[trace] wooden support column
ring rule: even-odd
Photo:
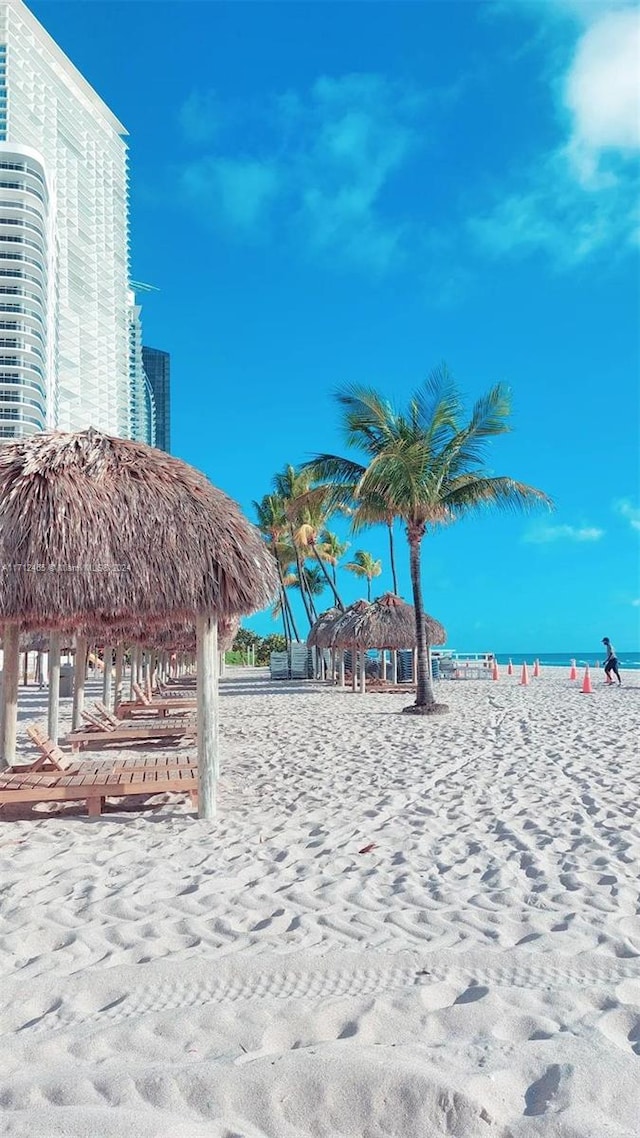
[[[358,679],[358,656],[356,646],[352,645],[351,653],[352,657],[352,690],[353,692],[357,691]]]
[[[116,646],[114,684],[114,709],[116,709],[122,700],[123,672],[124,670],[124,645],[120,643]]]
[[[196,624],[197,652],[197,737],[198,791],[198,817],[205,819],[214,819],[216,812],[216,787],[219,770],[218,735],[217,624],[215,616],[198,616]]]
[[[392,656],[392,681],[394,685],[398,685],[398,651],[393,649]]]
[[[49,648],[48,691],[48,735],[54,743],[58,743],[59,733],[59,699],[60,677],[60,648],[61,640],[60,633],[54,632],[50,633]]]
[[[366,652],[363,648],[360,653],[360,693],[364,694],[366,690]]]
[[[338,651],[340,652],[339,661],[339,679],[338,681],[341,688],[345,688],[345,651],[343,647]]]
[[[130,652],[130,665],[129,688],[129,700],[131,701],[135,700],[135,693],[132,685],[136,682],[137,656],[138,650],[137,646],[132,645]]]
[[[105,645],[103,649],[103,660],[104,664],[103,677],[103,702],[107,708],[111,709],[112,705],[111,700],[112,674],[113,662],[113,648]]]
[[[4,625],[3,644],[3,679],[0,709],[0,770],[15,763],[16,753],[17,721],[17,706],[20,664],[19,641],[19,625],[15,623],[8,623]]]
[[[72,718],[72,730],[76,730],[80,726],[81,720],[81,715],[84,705],[85,681],[88,653],[87,637],[77,636],[75,650],[74,681]]]

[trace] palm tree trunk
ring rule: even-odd
[[[281,584],[280,587],[280,605],[285,641],[288,648],[290,641],[290,630],[288,622],[288,612],[285,603],[284,592]]]
[[[322,559],[319,555],[314,544],[312,547],[315,558],[320,566],[325,577],[333,593],[337,605],[341,611],[344,611],[344,605],[338,593],[335,585],[330,576]]]
[[[371,600],[371,578],[367,576],[367,599],[369,603]]]
[[[393,524],[391,521],[388,525],[390,557],[393,585],[393,591],[394,595],[398,596],[398,591],[397,576],[395,562],[393,528]]]
[[[293,530],[290,526],[290,534],[292,545],[295,551],[296,563],[298,574],[298,579],[300,586],[300,592],[307,617],[309,621],[310,629],[313,625],[314,621],[309,603],[311,599],[308,593],[308,588],[298,548],[296,544]]]
[[[427,714],[447,710],[446,705],[436,703],[429,667],[426,629],[421,581],[421,545],[422,535],[409,533],[410,553],[410,568],[415,614],[417,641],[416,703],[403,709],[403,711]]]
[[[288,615],[288,618],[291,630],[292,640],[294,637],[296,641],[300,641],[300,636],[295,621],[291,604],[289,598],[286,586],[283,585],[283,595]]]

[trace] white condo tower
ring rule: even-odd
[[[0,0],[0,439],[21,437],[52,426],[72,431],[93,426],[113,435],[131,435],[128,305],[128,200],[126,131],[21,0]]]

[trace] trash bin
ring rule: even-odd
[[[60,697],[71,697],[73,693],[74,669],[73,665],[66,664],[60,666],[59,693]]]

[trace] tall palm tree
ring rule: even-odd
[[[300,639],[286,591],[290,564],[295,558],[295,552],[289,540],[289,525],[282,498],[275,494],[267,494],[259,502],[253,501],[253,506],[256,513],[258,527],[272,551],[277,565],[279,578],[279,602],[274,608],[274,616],[282,615],[286,642]]]
[[[357,502],[360,526],[382,524],[387,528],[389,544],[389,558],[394,594],[398,596],[398,585],[395,559],[394,526],[395,516],[386,503],[383,495],[377,492],[367,493],[367,500],[359,493],[366,466],[350,459],[329,455],[321,455],[304,464],[301,469],[311,480],[311,488],[303,498],[303,502],[312,503],[319,497],[328,515],[338,509],[352,516]]]
[[[371,602],[371,583],[373,578],[379,576],[382,571],[382,561],[374,559],[371,554],[363,550],[358,550],[355,554],[353,561],[346,564],[345,568],[360,577],[365,577],[367,581],[367,600]]]
[[[466,422],[461,396],[445,366],[435,369],[419,390],[412,396],[405,412],[400,412],[373,389],[349,386],[336,396],[343,410],[343,425],[347,443],[365,452],[366,465],[333,455],[319,455],[312,463],[318,476],[335,482],[337,501],[345,492],[356,503],[351,525],[355,533],[371,523],[376,512],[376,500],[405,525],[410,549],[410,568],[416,624],[418,661],[416,703],[403,710],[424,714],[447,709],[436,702],[429,670],[421,575],[421,543],[428,529],[456,520],[483,506],[520,510],[542,505],[552,507],[552,501],[540,490],[505,476],[493,476],[484,464],[488,441],[511,430],[509,419],[511,411],[509,390],[500,383],[476,401]]]
[[[303,585],[305,580],[304,558],[312,555],[332,591],[337,605],[343,611],[344,605],[317,549],[319,535],[326,525],[328,515],[323,495],[317,491],[310,495],[311,479],[309,473],[297,470],[289,464],[274,479],[274,486],[278,495],[282,497],[289,522],[291,539],[298,553],[298,576]],[[309,589],[301,589],[304,601],[306,592],[306,606],[309,611],[313,606],[308,604],[311,596]]]
[[[337,534],[328,530],[324,530],[320,535],[319,542],[316,543],[316,548],[321,560],[327,563],[331,566],[334,585],[337,585],[337,566],[340,559],[348,549],[350,542],[341,542]]]

